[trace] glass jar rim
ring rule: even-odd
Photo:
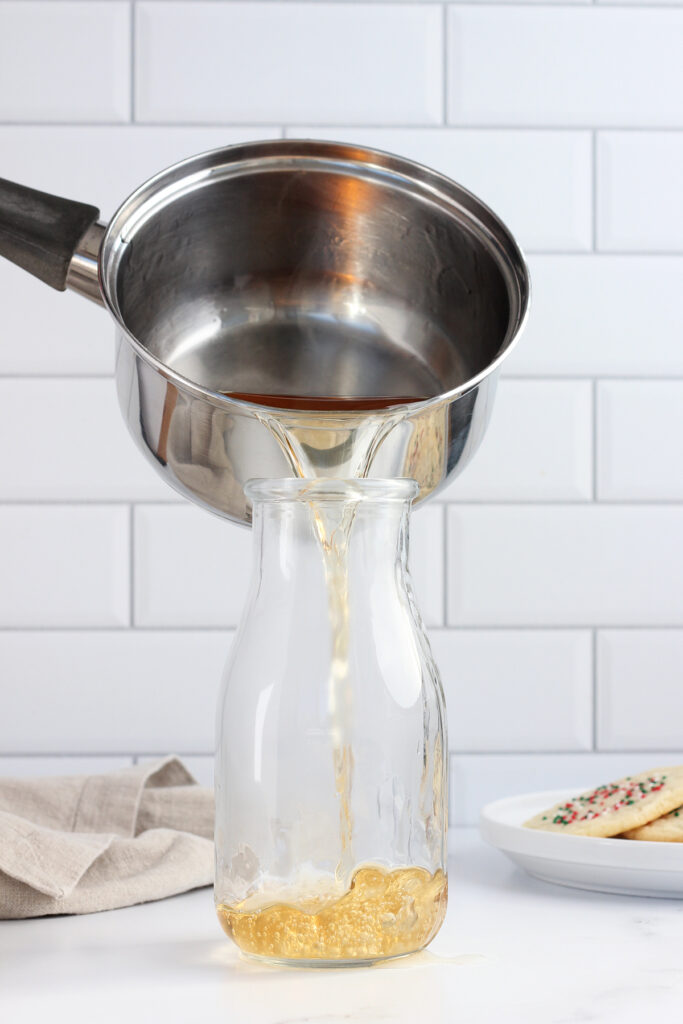
[[[250,502],[310,500],[321,501],[358,500],[399,501],[404,502],[412,499],[418,494],[419,486],[415,480],[408,478],[355,478],[349,479],[327,478],[255,478],[248,481],[243,489]]]

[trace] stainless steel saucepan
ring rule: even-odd
[[[498,369],[522,329],[529,300],[529,276],[521,252],[506,227],[482,202],[454,182],[411,161],[373,150],[326,142],[287,140],[233,146],[192,157],[158,174],[126,199],[107,227],[98,222],[98,209],[0,180],[0,253],[57,289],[70,288],[105,305],[117,325],[116,377],[120,404],[130,432],[151,463],[171,486],[192,500],[232,520],[250,522],[250,509],[242,487],[249,478],[300,475],[414,477],[423,501],[466,465],[481,441],[488,421]]]

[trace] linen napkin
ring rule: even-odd
[[[154,900],[213,883],[213,791],[199,786],[178,758],[168,757],[106,774],[22,779],[0,778],[0,920],[48,915],[90,913]]]

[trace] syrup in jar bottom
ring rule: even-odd
[[[315,965],[364,963],[409,954],[425,947],[435,936],[444,919],[447,902],[447,878],[442,869],[432,873],[422,867],[411,867],[389,870],[376,865],[362,865],[355,870],[348,890],[339,898],[325,900],[310,894],[293,903],[270,903],[255,906],[253,897],[231,906],[222,903],[217,906],[218,917],[225,932],[245,954],[275,961]]]

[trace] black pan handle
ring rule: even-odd
[[[99,210],[92,206],[39,191],[0,178],[0,254],[57,290],[65,290],[70,263],[84,235],[99,218]]]

